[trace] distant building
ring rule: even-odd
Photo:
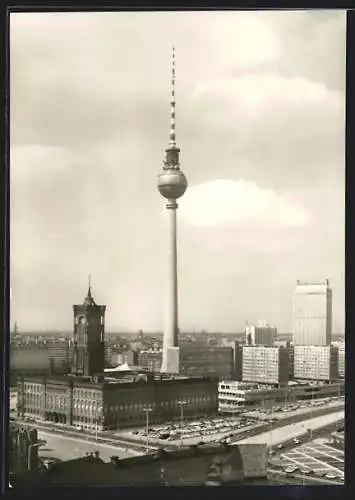
[[[265,321],[260,321],[255,325],[249,326],[248,324],[245,328],[245,345],[258,345],[273,346],[277,335],[277,328],[273,326],[268,325]]]
[[[332,342],[332,345],[338,349],[338,374],[339,378],[344,378],[345,376],[345,342]]]
[[[138,365],[142,366],[139,362],[139,353],[130,349],[120,349],[118,350],[113,352],[112,355],[111,362],[112,366],[118,366],[123,364],[134,365]]]
[[[230,347],[223,347],[203,345],[185,345],[180,347],[180,374],[191,376],[208,377],[214,377],[223,380],[229,380],[234,378],[234,350]]]
[[[288,381],[288,373],[289,359],[287,349],[281,347],[251,346],[243,346],[243,357],[242,378],[243,382],[252,382],[268,384],[283,385],[287,385]]]
[[[105,367],[109,367],[113,366],[113,355],[114,351],[113,346],[108,343],[105,340],[104,349],[104,354],[105,358],[104,359],[104,363]]]
[[[38,369],[43,368],[48,370],[49,365],[49,361],[48,348],[47,344],[41,343],[25,343],[27,344],[11,345],[10,352],[10,369],[15,371],[24,370]]]
[[[294,350],[293,346],[288,346],[286,348],[288,355],[288,374],[289,380],[292,380],[294,377]]]
[[[293,316],[293,341],[294,345],[316,345],[323,346],[331,344],[332,330],[332,290],[330,289],[328,279],[323,283],[307,283],[298,281],[294,293]]]
[[[309,380],[330,381],[337,380],[338,376],[338,348],[331,346],[308,346],[294,346],[294,378],[301,380]]]
[[[69,373],[71,366],[71,362],[73,351],[73,346],[71,340],[66,338],[60,338],[56,339],[54,338],[48,340],[47,343],[48,354],[50,371],[51,374],[62,374]]]
[[[26,426],[20,425],[15,422],[10,421],[9,430],[9,472],[12,473],[30,469],[31,470],[37,467],[38,459],[38,446],[35,446],[38,441],[37,434],[37,430],[32,428],[27,428]]]
[[[151,349],[143,350],[138,353],[138,365],[150,372],[159,373],[161,369],[163,353],[163,350],[158,348],[159,349]]]
[[[244,346],[240,344],[240,343],[236,341],[234,347],[234,375],[233,379],[241,382],[243,377],[243,350]]]

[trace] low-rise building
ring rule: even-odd
[[[344,382],[327,384],[321,383],[312,385],[306,384],[299,384],[289,381],[289,385],[277,388],[269,386],[252,383],[247,383],[235,381],[224,381],[219,383],[218,393],[219,413],[230,413],[237,412],[243,407],[251,407],[260,405],[266,407],[278,403],[293,402],[297,400],[307,400],[338,396],[344,394]]]
[[[281,347],[261,346],[243,346],[242,377],[243,382],[249,382],[269,384],[273,384],[278,386],[287,385],[289,378],[289,357],[287,349]]]
[[[296,345],[294,348],[294,378],[300,380],[334,381],[338,379],[338,348],[333,346],[313,346],[309,345],[303,346]]]
[[[158,423],[180,417],[181,400],[186,402],[184,413],[187,418],[196,418],[215,414],[218,409],[218,384],[216,380],[197,378],[157,376],[137,372],[123,373],[119,372],[111,377],[99,377],[59,376],[51,378],[23,378],[18,381],[18,416],[22,418],[27,417],[44,421],[51,421],[88,429],[113,429],[143,425],[146,420],[146,410],[150,411],[149,422]]]

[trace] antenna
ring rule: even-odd
[[[171,108],[171,120],[170,135],[170,139],[169,143],[170,147],[175,147],[176,145],[176,141],[175,118],[175,80],[176,76],[175,67],[175,48],[173,45],[172,52],[172,69],[171,92],[171,102],[170,100]]]

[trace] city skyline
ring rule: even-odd
[[[179,321],[181,330],[242,331],[245,322],[265,318],[281,332],[292,332],[292,293],[297,280],[318,281],[328,278],[333,291],[333,332],[344,332],[345,120],[344,116],[345,44],[345,12],[301,11],[296,12],[21,14],[11,14],[11,320],[17,322],[22,330],[72,329],[71,307],[86,294],[87,276],[91,273],[95,300],[107,305],[107,330],[163,331],[164,311],[165,209],[156,191],[157,174],[161,166],[169,135],[170,57],[172,45],[176,48],[177,135],[181,154],[181,167],[189,179],[189,189],[179,205]]]

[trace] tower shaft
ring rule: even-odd
[[[171,348],[178,348],[178,290],[177,267],[177,216],[176,212],[177,208],[177,204],[173,202],[167,205],[168,213],[168,265],[166,299],[166,311],[163,344],[163,359],[161,371],[164,373],[172,371],[171,363],[169,363],[169,358],[173,356]]]

